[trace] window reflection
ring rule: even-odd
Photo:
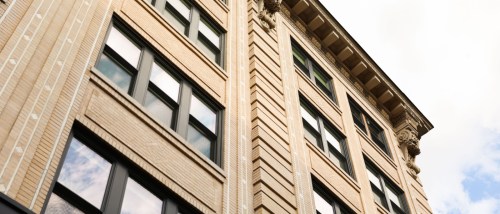
[[[314,204],[316,208],[316,212],[320,214],[333,214],[334,212],[332,205],[328,202],[321,196],[315,191],[314,192]]]
[[[74,207],[70,204],[55,194],[52,194],[50,198],[46,208],[45,213],[52,214],[82,214],[84,213]]]
[[[216,123],[216,113],[196,97],[197,96],[192,96],[191,99],[190,114],[193,116],[206,127],[214,133],[215,133]]]
[[[165,93],[172,99],[176,102],[178,102],[179,92],[179,87],[180,85],[178,81],[176,80],[167,72],[156,63],[153,63],[151,77],[150,76],[150,81],[154,84],[161,90]]]
[[[59,176],[58,181],[60,183],[93,205],[97,208],[100,208],[103,198],[107,183],[111,168],[111,164],[77,140],[78,139],[73,139],[69,149]]]
[[[130,86],[132,77],[130,73],[129,73],[125,70],[113,60],[111,58],[104,54],[102,54],[100,61],[97,68],[102,73],[109,79],[113,82],[120,88],[124,91],[127,92]]]
[[[203,154],[209,158],[210,158],[211,142],[208,138],[201,133],[195,128],[193,126],[189,125],[188,130],[188,142],[201,152]]]
[[[148,91],[146,94],[144,105],[147,110],[158,120],[160,121],[168,127],[171,127],[172,123],[172,120],[173,110],[161,100],[154,94],[152,92]]]
[[[121,214],[147,213],[148,214],[161,213],[162,207],[162,201],[134,180],[130,178],[128,178],[124,197],[122,205]]]
[[[124,59],[133,66],[137,67],[141,53],[141,49],[134,44],[130,40],[114,27],[112,27],[108,38],[106,44],[117,53]]]
[[[319,131],[319,129],[317,121],[315,117],[313,117],[311,113],[303,107],[301,105],[301,114],[303,119],[317,131]]]

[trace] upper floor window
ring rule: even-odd
[[[296,42],[292,42],[293,57],[295,65],[299,67],[302,72],[312,80],[314,84],[318,87],[329,97],[337,104],[337,101],[333,86],[332,79],[320,68],[318,64],[311,59],[305,52],[302,48],[300,48]]]
[[[314,181],[313,186],[313,191],[314,205],[316,210],[316,214],[349,214],[353,213],[353,212],[346,208],[343,204],[339,203],[339,200],[331,194],[329,194],[329,191],[321,185],[320,186],[319,182]]]
[[[341,168],[346,172],[352,176],[351,169],[349,162],[349,156],[347,148],[345,139],[331,124],[316,112],[318,112],[309,105],[306,101],[302,99],[300,108],[304,129],[305,138],[317,146],[326,153],[335,164]]]
[[[370,163],[366,163],[367,168],[367,172],[374,198],[375,201],[387,209],[393,214],[402,214],[406,213],[405,209],[406,203],[404,197],[404,193],[400,190],[385,176]]]
[[[222,112],[216,103],[210,100],[202,91],[197,89],[177,70],[151,49],[128,36],[114,24],[110,29],[103,51],[96,67],[102,73],[120,88],[132,96],[143,105],[153,118],[163,125],[176,131],[188,141],[194,148],[198,149],[201,153],[220,165],[220,150],[222,141],[220,125]]]
[[[52,193],[49,198],[45,208],[45,213],[101,213],[105,212],[112,213],[141,213],[176,214],[182,211],[182,209],[197,213],[197,211],[188,206],[183,206],[172,199],[169,195],[165,195],[166,189],[159,185],[155,185],[157,182],[148,175],[127,167],[132,165],[126,160],[119,159],[119,155],[109,155],[105,157],[87,146],[87,144],[94,143],[94,139],[71,137],[65,157]],[[104,153],[108,154],[113,153],[105,150]],[[104,150],[101,145],[100,150]]]
[[[381,148],[386,154],[390,154],[389,151],[383,129],[371,118],[362,110],[360,106],[351,99],[349,99],[350,106],[354,123],[366,134],[375,142],[377,146]]]
[[[209,58],[218,64],[222,66],[222,55],[224,34],[220,27],[219,27],[205,15],[201,13],[199,8],[194,4],[187,0],[152,0],[151,3],[159,11],[169,20],[170,24],[180,32],[185,35],[199,47],[205,54]]]

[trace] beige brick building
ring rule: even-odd
[[[333,213],[432,213],[418,175],[415,158],[419,153],[419,138],[434,127],[317,0],[284,0],[280,3],[263,0],[0,0],[0,213]]]

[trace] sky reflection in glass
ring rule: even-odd
[[[132,179],[128,178],[124,197],[122,205],[121,214],[130,214],[141,213],[148,214],[161,213],[162,207],[162,201],[142,186]]]
[[[190,114],[196,118],[199,121],[206,127],[214,133],[215,133],[216,121],[216,113],[196,97],[192,95],[191,99],[191,103]]]
[[[188,142],[206,156],[210,158],[210,151],[211,143],[209,139],[207,138],[195,128],[194,127],[190,125],[188,128]]]
[[[72,139],[72,141],[63,165],[58,181],[60,183],[93,205],[97,208],[100,208],[103,198],[107,183],[111,168],[111,164],[107,161],[91,150],[76,139]]]
[[[70,204],[55,194],[52,194],[46,208],[45,213],[52,214],[82,214],[84,213],[74,207]]]

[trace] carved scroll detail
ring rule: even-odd
[[[281,0],[258,0],[258,4],[259,12],[258,18],[261,20],[261,24],[265,31],[268,32],[276,27],[276,20],[275,13],[279,11],[280,11]]]
[[[405,128],[401,130],[400,130],[397,136],[398,141],[401,147],[404,157],[405,158],[407,167],[409,168],[411,173],[414,178],[416,178],[418,173],[420,173],[420,168],[415,164],[415,160],[416,156],[420,154],[419,141],[417,132],[409,128]]]

